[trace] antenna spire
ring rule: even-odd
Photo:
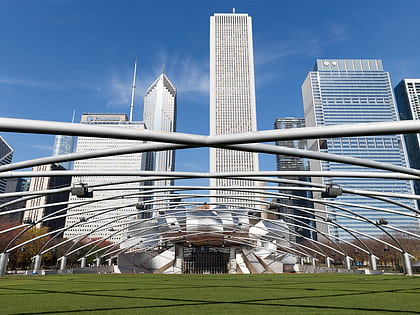
[[[134,65],[134,71],[132,87],[132,93],[131,97],[130,112],[129,121],[131,122],[133,117],[134,101],[135,94],[136,82],[136,78],[137,64],[137,60],[136,58]]]
[[[75,109],[73,110],[72,123],[74,123],[75,115]]]
[[[162,64],[162,74],[164,74],[164,66],[166,65]]]
[[[235,14],[236,13],[236,9],[234,8],[233,7],[233,12],[231,13]]]

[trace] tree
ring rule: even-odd
[[[396,271],[402,272],[403,268],[402,256],[401,252],[393,248],[375,240],[369,239],[363,239],[362,241],[365,245],[357,240],[352,241],[353,244],[368,251],[372,254],[379,258],[378,263],[378,267],[386,268]],[[405,251],[414,256],[414,260],[420,260],[420,239],[403,233],[399,234],[394,234],[392,239],[389,235],[384,235],[378,238],[396,247],[399,247],[397,241],[401,244]],[[325,242],[325,244],[344,252],[347,255],[353,258],[356,265],[369,265],[369,254],[349,244],[342,242],[336,242],[336,244],[329,242]],[[321,246],[322,251],[329,257],[334,258],[334,264],[344,264],[342,256],[327,248]],[[316,249],[316,246],[309,241],[305,241],[301,244]],[[318,255],[314,256],[321,261],[325,261],[325,257]],[[397,240],[396,243],[393,238]]]
[[[16,250],[10,253],[9,260],[9,267],[13,269],[19,268],[22,269],[27,269],[30,267],[32,258],[37,255],[44,244],[51,237],[47,235],[40,238],[29,242]],[[17,239],[13,246],[24,243],[37,237],[45,234],[49,231],[47,227],[35,228],[37,227],[32,227],[20,235]],[[46,253],[42,258],[43,260],[51,258],[52,253]]]
[[[6,247],[9,243],[22,229],[23,228],[18,228],[20,229],[15,229],[11,231],[4,233],[0,234],[0,252],[4,252],[4,251]],[[3,221],[5,222],[0,222],[0,232],[3,231],[7,230],[20,225],[21,224],[17,221],[11,221],[13,222],[7,221]]]

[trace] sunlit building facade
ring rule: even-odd
[[[46,227],[51,231],[53,231],[64,227],[67,204],[65,204],[69,199],[69,192],[67,191],[51,194],[47,194],[40,197],[31,199],[26,202],[25,210],[23,216],[23,221],[24,223],[29,221],[36,224],[36,228]],[[70,185],[71,180],[71,176],[46,176],[42,177],[35,177],[31,178],[29,186],[29,191],[33,193],[37,191],[43,191],[67,187]],[[32,169],[35,172],[40,172],[61,171],[66,169],[58,164],[49,164],[47,165],[41,165],[37,166]],[[58,218],[52,218],[53,216]]]
[[[382,60],[358,60],[320,59],[316,61],[314,70],[309,73],[302,87],[306,127],[362,123],[367,123],[393,121],[397,119],[396,108],[393,97],[393,93],[388,73],[383,70]],[[364,208],[357,205],[374,207],[407,213],[407,210],[402,207],[375,199],[351,194],[344,194],[335,198],[336,201],[348,203],[353,205],[340,206],[342,210],[317,204],[314,206],[319,210],[318,215],[327,216],[327,220],[370,235],[383,235],[382,231],[375,226],[356,219],[368,217],[374,221],[386,220],[390,225],[408,230],[418,230],[418,219],[371,209]],[[402,166],[407,166],[405,147],[401,137],[397,135],[350,137],[327,139],[308,140],[308,146],[311,150],[377,161]],[[311,181],[332,184],[355,189],[408,194],[413,194],[412,184],[408,181],[387,179],[343,178],[334,177],[333,181],[314,177]],[[310,167],[312,171],[379,171],[366,168],[333,162],[311,160]],[[333,235],[345,238],[350,238],[350,234],[333,225],[329,224],[319,227]],[[415,203],[411,200],[399,201],[410,207],[416,207]],[[328,215],[324,214],[327,209]]]
[[[256,109],[252,31],[252,18],[246,14],[233,14],[216,14],[210,18],[210,135],[218,135],[250,132],[257,130],[256,119]],[[210,148],[210,171],[214,173],[235,172],[253,172],[258,171],[258,154],[250,152],[244,152],[214,148]],[[255,183],[240,180],[212,179],[210,184],[214,187],[231,186],[246,186],[255,185]],[[212,200],[222,202],[234,202],[234,200],[217,197],[223,195],[223,191],[214,191]],[[255,207],[252,203],[244,202],[244,206]],[[234,193],[229,193],[234,197]],[[238,191],[236,194],[241,195]]]
[[[124,239],[129,225],[137,220],[139,216],[139,210],[135,208],[138,201],[141,184],[137,183],[118,184],[109,186],[109,189],[97,190],[93,192],[93,198],[102,200],[89,204],[89,198],[80,198],[74,195],[70,196],[70,202],[86,201],[86,204],[69,209],[67,213],[65,238],[77,237],[89,233],[89,238],[98,238],[109,237],[110,241],[117,242]],[[76,161],[74,165],[74,171],[140,171],[144,169],[143,153],[134,153]],[[144,123],[136,121],[130,122],[125,114],[82,114],[81,123],[113,128],[131,128],[139,130],[144,130]],[[101,138],[85,137],[78,137],[76,148],[76,152],[88,152],[96,150],[112,149],[126,147],[140,143],[139,141],[133,140]],[[105,176],[92,177],[74,176],[72,180],[72,186],[84,183],[93,186],[106,183],[139,180],[140,176]],[[124,232],[115,235],[114,230],[120,230]]]
[[[143,121],[148,130],[166,132],[176,132],[176,89],[166,75],[163,72],[152,84],[148,89],[144,98],[144,108]],[[153,169],[156,171],[174,171],[174,160],[175,156],[174,151],[170,151],[162,151],[154,153],[154,165]]]
[[[149,130],[163,132],[176,132],[176,89],[166,75],[163,72],[151,85],[148,89],[144,98],[144,107],[143,120],[147,129]],[[147,154],[147,169],[157,171],[165,172],[174,171],[175,165],[175,151],[171,150],[151,152]],[[157,186],[171,186],[173,181],[169,180],[162,180],[147,184],[153,184]],[[157,202],[159,195],[155,194],[155,200],[153,208],[157,209],[165,204],[167,201]],[[160,194],[161,197],[166,194]]]

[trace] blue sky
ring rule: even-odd
[[[33,1],[29,0],[0,0],[0,116],[5,117],[69,122],[75,109],[77,121],[84,112],[129,112],[130,92],[134,59],[139,60],[134,119],[141,120],[144,92],[161,71],[163,63],[166,73],[178,90],[178,132],[208,134],[209,108],[209,17],[215,13],[231,12],[235,6],[237,13],[247,13],[253,17],[254,50],[257,96],[258,130],[271,129],[275,118],[295,116],[302,117],[301,85],[317,58],[383,58],[385,70],[389,71],[394,86],[403,78],[420,78],[420,38],[418,28],[420,0],[408,0],[399,2],[388,0],[319,1],[247,0],[162,1],[54,0]],[[18,161],[51,155],[54,137],[48,136],[0,133],[15,150],[14,161]],[[208,155],[206,149],[177,152],[176,168],[180,171],[208,171]],[[274,157],[260,157],[261,170],[273,170],[275,166]]]

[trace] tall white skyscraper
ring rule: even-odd
[[[131,183],[129,184],[121,184],[112,186],[113,190],[100,190],[94,192],[94,198],[103,198],[100,202],[89,203],[67,210],[66,228],[71,228],[64,233],[64,237],[68,238],[88,233],[95,230],[88,238],[106,237],[118,230],[128,229],[129,224],[136,221],[138,217],[138,211],[135,206],[139,199],[138,197],[130,197],[130,194],[138,193],[141,189],[140,183]],[[92,170],[101,171],[139,171],[144,169],[143,153],[136,153],[77,161],[74,165],[74,171]],[[130,122],[125,114],[82,114],[81,124],[93,124],[105,127],[132,128],[144,130],[144,122]],[[84,137],[78,137],[76,152],[84,152],[124,147],[139,143],[139,141],[131,140]],[[72,186],[81,183],[86,183],[90,185],[100,184],[106,182],[114,182],[139,179],[142,177],[106,176],[90,177],[74,176],[72,180]],[[111,241],[119,241],[125,238],[125,234],[119,234],[110,238]],[[70,196],[70,202],[83,200],[87,202],[91,199],[80,198],[76,196]],[[125,195],[124,199],[114,199],[114,195]]]
[[[251,17],[246,14],[233,14],[216,14],[210,18],[210,135],[216,135],[242,133],[256,131],[256,105],[254,75],[254,65]],[[258,170],[258,155],[254,153],[212,148],[210,148],[210,169],[211,173],[232,172],[253,172]],[[229,186],[245,186],[254,185],[251,181],[239,180],[212,179],[210,184],[214,187]],[[225,193],[216,190],[213,194],[213,201],[233,202],[235,201],[216,197]],[[253,206],[252,202],[243,204]]]
[[[176,90],[174,86],[170,81],[166,75],[163,72],[152,84],[148,89],[144,98],[144,109],[143,120],[148,130],[167,132],[176,132]],[[153,164],[152,169],[156,171],[174,171],[174,151],[170,150],[170,151],[153,152]]]

